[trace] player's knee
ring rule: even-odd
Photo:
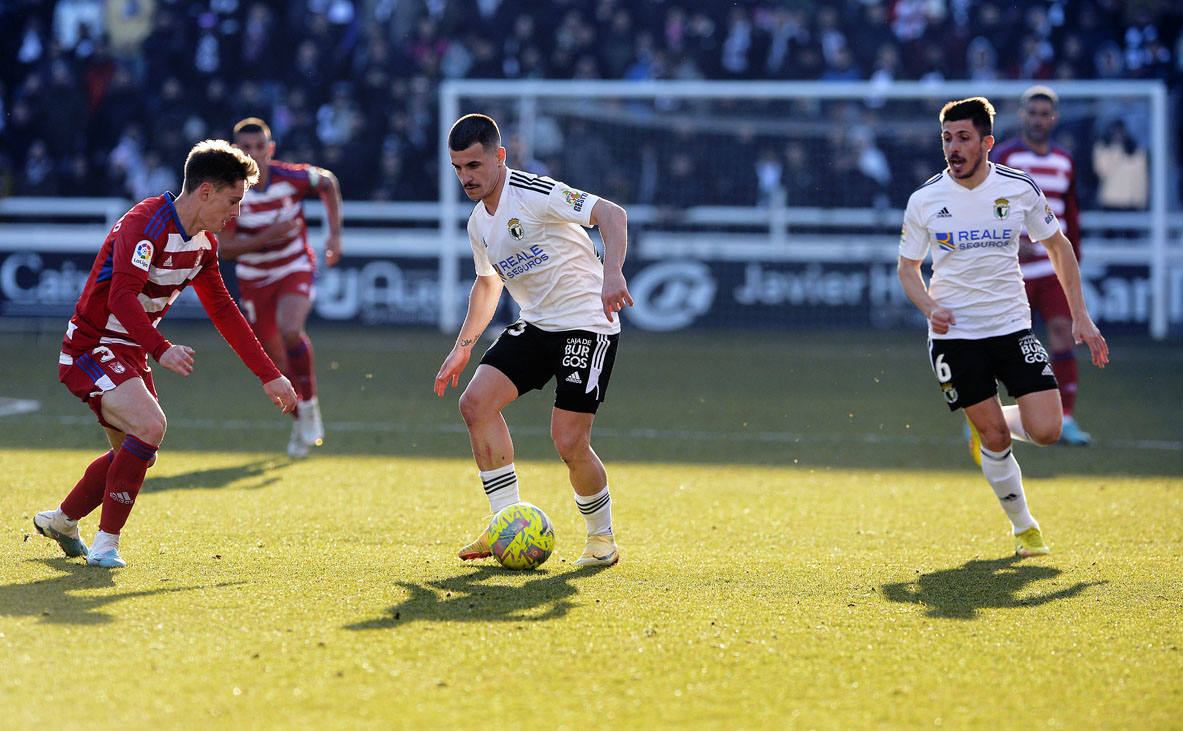
[[[552,429],[552,440],[561,459],[565,462],[578,461],[587,455],[590,450],[590,444],[585,434],[578,432],[570,432]]]
[[[1029,435],[1034,443],[1041,446],[1049,445],[1058,441],[1061,433],[1062,423],[1059,419],[1045,423],[1036,424],[1029,426],[1025,426]]]
[[[1011,446],[1012,439],[1009,430],[1005,427],[992,426],[984,429],[979,429],[979,433],[981,440],[983,446],[995,452],[1000,452],[1004,451]]]
[[[139,419],[133,424],[130,433],[140,440],[153,445],[161,445],[167,426],[167,421],[163,414],[146,416]]]
[[[280,336],[285,348],[290,349],[297,347],[302,344],[304,335],[303,329],[298,326],[294,327],[280,327]]]
[[[465,423],[470,426],[492,416],[492,408],[487,399],[482,398],[480,394],[466,389],[461,395],[458,401],[459,410]]]

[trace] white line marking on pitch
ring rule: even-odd
[[[780,443],[816,443],[917,444],[946,445],[963,441],[954,437],[872,433],[857,434],[762,431],[727,432],[702,430],[595,427],[594,434],[601,437],[653,440],[753,442]],[[326,431],[346,433],[376,432],[398,434],[413,433],[466,434],[463,424],[411,425],[386,422],[333,422],[326,423]],[[225,420],[178,418],[169,418],[170,426],[220,431],[229,430],[255,431],[259,430],[288,431],[291,424],[285,419],[263,420]],[[1183,441],[1138,439],[1099,439],[1094,441],[1094,446],[1155,451],[1183,451]],[[63,424],[94,424],[95,419],[84,416],[60,416],[38,415],[35,419]],[[510,426],[513,434],[537,436],[549,434],[549,428],[530,425]]]
[[[8,416],[38,411],[40,408],[40,403],[34,400],[0,397],[0,418]]]

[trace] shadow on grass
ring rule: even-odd
[[[890,601],[922,605],[928,608],[926,616],[953,619],[974,619],[980,609],[1032,607],[1077,596],[1086,589],[1106,582],[1081,582],[1050,593],[1021,597],[1017,595],[1029,584],[1058,576],[1063,572],[1057,568],[1023,561],[1017,556],[989,560],[972,560],[959,568],[942,570],[921,575],[916,581],[886,584],[882,587],[884,595]]]
[[[167,587],[158,589],[96,595],[80,595],[73,593],[117,587],[115,580],[117,573],[109,569],[89,566],[77,559],[58,558],[32,559],[28,561],[42,563],[63,573],[54,577],[21,584],[0,585],[0,616],[21,617],[39,617],[42,623],[90,625],[104,624],[113,621],[113,616],[102,611],[103,607],[115,602],[145,596],[235,585],[246,582],[225,582],[208,586]]]
[[[570,599],[579,592],[573,581],[594,574],[595,570],[563,570],[553,573],[535,569],[521,585],[491,585],[483,583],[486,579],[506,576],[506,570],[500,567],[480,566],[464,574],[423,584],[395,582],[409,594],[404,601],[387,609],[384,616],[346,626],[350,630],[388,629],[411,624],[416,621],[435,622],[477,621],[484,622],[533,622],[550,620],[564,616],[576,604]]]
[[[281,481],[278,471],[291,465],[293,460],[285,458],[273,458],[244,463],[240,465],[197,470],[165,477],[152,477],[150,472],[143,486],[142,492],[156,492],[169,490],[212,489],[223,488],[238,481],[257,479],[254,483],[243,485],[244,489],[259,489]]]

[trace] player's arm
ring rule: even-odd
[[[495,314],[503,286],[498,275],[478,275],[473,285],[469,298],[467,313],[454,346],[442,365],[435,378],[434,389],[438,396],[443,396],[449,384],[453,387],[457,387],[459,376],[469,361],[473,347]]]
[[[314,167],[310,170],[316,174],[316,183],[315,188],[324,206],[328,223],[329,232],[325,242],[325,262],[330,268],[340,261],[342,250],[341,239],[343,222],[342,217],[342,197],[338,180],[332,172],[324,168]]]
[[[627,214],[622,207],[601,197],[595,204],[590,215],[590,223],[599,228],[605,246],[604,265],[604,281],[601,296],[604,312],[609,321],[613,320],[613,313],[633,304],[622,269],[627,251]]]
[[[948,332],[949,326],[957,324],[952,310],[942,306],[930,296],[922,275],[921,268],[922,261],[900,256],[897,263],[897,275],[905,292],[912,303],[923,313],[930,324],[934,334],[944,334]]]
[[[256,233],[246,233],[239,230],[233,223],[224,230],[219,236],[219,256],[233,260],[242,254],[256,251],[276,242],[283,241],[297,231],[302,222],[298,218],[294,218],[274,223]]]
[[[265,393],[270,400],[285,413],[290,413],[296,406],[297,396],[289,380],[280,373],[262,347],[226,288],[215,258],[212,263],[203,267],[193,282],[194,289],[215,327],[244,363],[262,382]]]
[[[1089,348],[1093,364],[1098,367],[1103,367],[1108,361],[1108,350],[1107,343],[1090,317],[1084,298],[1081,277],[1075,253],[1072,244],[1058,228],[1050,237],[1042,240],[1068,301],[1072,317],[1072,336],[1077,344],[1084,342]]]

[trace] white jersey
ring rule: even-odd
[[[1031,328],[1031,315],[1018,262],[1018,240],[1024,224],[1033,240],[1045,240],[1059,231],[1059,224],[1042,191],[1028,174],[1005,166],[988,163],[990,169],[984,181],[971,190],[951,179],[946,168],[909,196],[899,248],[899,256],[922,261],[931,248],[934,267],[928,294],[942,306],[952,310],[956,323],[944,334],[928,333],[931,338],[980,339]]]
[[[474,257],[476,273],[481,276],[498,275],[520,308],[523,320],[545,331],[585,330],[607,334],[620,332],[619,317],[610,322],[604,314],[602,300],[603,266],[584,227],[590,227],[590,213],[600,198],[548,178],[508,169],[495,214],[489,214],[483,202],[478,202],[469,219],[467,228]]]

